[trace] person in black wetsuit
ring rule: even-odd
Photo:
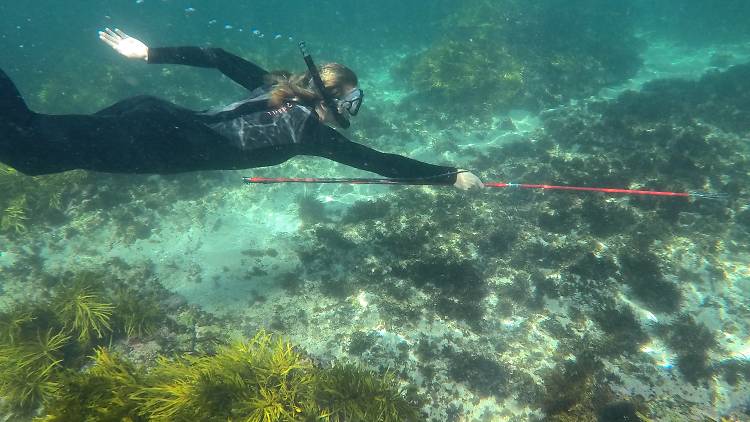
[[[197,112],[151,96],[138,96],[126,99],[91,115],[50,115],[31,112],[6,74],[0,70],[0,161],[28,175],[40,175],[75,169],[121,173],[152,173],[163,174],[202,170],[237,169],[277,165],[297,155],[320,156],[354,167],[394,178],[428,178],[437,182],[450,183],[461,189],[483,186],[480,180],[470,172],[452,167],[433,165],[393,154],[384,153],[350,141],[330,126],[336,122],[307,75],[295,76],[284,73],[273,73],[219,48],[180,47],[152,48],[118,30],[99,33],[102,40],[126,57],[159,64],[180,64],[217,69],[250,92],[249,98],[219,109]],[[355,74],[343,65],[333,63],[320,66],[321,80],[338,107],[339,116],[353,116],[358,112],[362,99]]]

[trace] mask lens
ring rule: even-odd
[[[354,116],[358,113],[360,107],[363,99],[363,92],[360,88],[355,88],[347,94],[343,99],[339,100],[339,107],[344,110],[346,110],[349,115]]]

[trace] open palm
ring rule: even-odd
[[[99,32],[99,38],[104,42],[109,45],[119,53],[128,58],[141,59],[147,60],[148,55],[148,48],[144,43],[137,39],[129,36],[120,30],[118,29],[111,30],[110,28],[105,28],[105,30]]]

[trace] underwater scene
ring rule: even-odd
[[[210,1],[206,0],[38,1],[0,3],[0,110],[0,421],[327,421],[331,422],[384,421],[479,422],[506,421],[750,421],[750,3],[745,0],[564,0]],[[107,117],[126,146],[151,129],[150,146],[169,145],[174,156],[185,155],[209,126],[174,119],[179,115],[220,117],[246,106],[250,93],[242,75],[212,61],[226,51],[284,80],[297,73],[317,103],[302,108],[299,96],[262,115],[283,121],[295,106],[320,129],[381,152],[384,160],[451,167],[447,182],[427,177],[389,177],[414,170],[385,166],[378,172],[326,153],[295,154],[261,165],[207,166],[211,156],[195,155],[178,171],[150,171],[131,165],[135,158],[118,152],[111,171],[99,165],[113,140],[104,129],[94,140],[100,154],[76,161],[90,114]],[[315,64],[339,62],[357,74],[346,94],[322,92],[298,47],[302,40]],[[139,120],[118,121],[112,104],[146,95],[166,101]],[[160,47],[201,47],[199,59],[156,60]],[[75,121],[82,125],[64,134],[50,125]],[[158,167],[161,157],[147,147],[140,154]],[[157,114],[181,136],[159,128]],[[348,130],[329,119],[351,118]]]

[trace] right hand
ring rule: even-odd
[[[477,189],[481,189],[485,187],[483,183],[477,176],[466,170],[462,169],[458,169],[458,172],[454,186],[462,190]]]
[[[110,28],[105,28],[105,30],[98,33],[100,39],[122,55],[128,58],[147,60],[148,58],[148,47],[142,42],[126,34],[118,29],[111,30]]]

